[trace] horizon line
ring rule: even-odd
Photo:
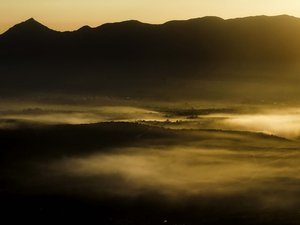
[[[300,19],[300,17],[295,16],[287,14],[279,14],[273,15],[259,14],[261,15],[245,16],[240,17],[226,18],[226,19],[219,16],[208,15],[206,16],[198,17],[194,17],[186,19],[176,19],[168,20],[164,22],[160,23],[150,23],[141,21],[137,19],[131,19],[118,21],[110,22],[106,22],[96,26],[91,26],[87,24],[79,27],[78,29],[70,30],[65,30],[61,31],[59,30],[53,29],[41,22],[33,17],[31,17],[28,19],[21,21],[20,22],[13,25],[9,28],[0,34],[0,36],[4,34],[14,27],[21,24],[31,20],[33,20],[38,23],[46,27],[51,30],[62,33],[67,32],[74,32],[79,30],[85,27],[90,27],[88,28],[94,29],[102,26],[108,24],[116,24],[125,22],[134,21],[138,22],[142,24],[153,25],[163,25],[170,22],[176,22],[193,20],[197,19],[210,18],[217,18],[221,19],[225,21],[232,20],[249,18],[260,17],[278,17],[282,16],[291,17],[296,19]]]

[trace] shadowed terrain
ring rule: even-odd
[[[207,17],[182,21],[172,21],[159,25],[146,24],[136,21],[128,21],[117,23],[105,24],[95,28],[84,27],[76,31],[68,32],[57,32],[46,27],[33,19],[28,20],[13,27],[0,36],[1,96],[33,99],[58,96],[82,96],[91,97],[100,96],[113,97],[125,99],[177,101],[208,101],[252,102],[256,103],[267,102],[295,103],[299,101],[296,97],[299,93],[298,82],[300,51],[299,39],[300,35],[300,18],[283,15],[272,17],[262,16],[225,20],[215,17]]]
[[[246,224],[296,224],[299,218],[296,208],[300,203],[294,196],[298,194],[298,142],[259,133],[212,130],[173,130],[131,123],[114,123],[113,122],[85,125],[32,125],[22,123],[16,127],[0,130],[1,158],[1,204],[6,215],[19,214],[33,221],[37,220],[95,221],[108,224],[159,224],[167,220],[171,224],[226,224],[231,221]],[[285,222],[279,219],[285,217]]]
[[[16,25],[0,36],[0,216],[12,222],[53,223],[72,223],[118,225],[159,224],[184,225],[249,224],[296,225],[300,220],[300,182],[300,144],[299,76],[300,68],[300,18],[283,15],[274,17],[260,16],[225,20],[217,17],[207,17],[155,25],[132,21],[106,24],[93,28],[85,26],[76,31],[57,32],[32,19]]]

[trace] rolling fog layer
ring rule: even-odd
[[[141,197],[153,201],[163,201],[170,206],[177,206],[183,204],[195,204],[202,207],[208,200],[215,209],[223,198],[229,198],[225,201],[233,206],[228,212],[239,209],[239,204],[244,204],[255,212],[281,210],[294,211],[300,206],[299,195],[299,142],[268,135],[246,132],[206,130],[173,130],[128,123],[101,123],[97,125],[47,126],[32,128],[25,127],[0,133],[1,141],[3,136],[15,142],[4,145],[10,152],[2,152],[2,164],[1,177],[5,184],[3,193],[36,196],[70,196],[91,199],[96,202],[105,199],[126,199],[130,201]],[[230,198],[238,200],[231,203]],[[240,208],[246,212],[249,208]]]
[[[59,105],[30,103],[26,105],[10,105],[4,110],[0,110],[0,127],[5,128],[14,127],[21,123],[50,124],[86,124],[115,121],[116,122],[137,122],[145,124],[174,129],[206,129],[233,130],[259,132],[284,137],[290,139],[298,139],[300,132],[300,108],[292,107],[281,105],[250,105],[240,104],[232,105],[228,104],[216,105],[210,104],[208,109],[206,104],[183,104],[175,106],[150,105],[142,106],[138,103],[130,105],[125,104],[121,105]]]
[[[201,147],[187,146],[180,146],[168,148],[145,148],[122,149],[116,154],[95,154],[84,157],[72,157],[50,164],[49,177],[59,175],[71,178],[79,190],[92,191],[96,197],[106,193],[112,195],[138,196],[150,192],[158,193],[173,199],[178,199],[193,196],[212,196],[233,195],[256,191],[261,192],[270,191],[262,196],[258,193],[257,200],[260,201],[261,207],[291,207],[298,202],[291,193],[298,193],[299,167],[299,153],[295,151],[290,152],[274,149],[259,152],[255,150],[235,151],[228,149],[209,149]],[[88,182],[79,184],[81,178],[87,178]],[[110,177],[110,181],[103,184],[106,177]],[[281,190],[285,190],[285,194],[280,194]],[[64,189],[68,190],[67,186],[62,185]]]
[[[1,147],[0,192],[13,213],[17,208],[22,213],[26,207],[35,216],[36,209],[40,207],[49,210],[49,215],[65,210],[64,203],[69,203],[69,198],[93,202],[85,213],[95,206],[97,218],[100,210],[93,204],[105,204],[101,209],[111,209],[108,214],[115,218],[122,217],[114,210],[123,209],[135,218],[140,214],[157,210],[160,223],[165,210],[170,210],[173,217],[181,214],[183,223],[199,224],[204,219],[216,218],[217,222],[203,224],[224,224],[223,219],[235,215],[240,216],[242,223],[230,223],[243,225],[245,221],[257,221],[257,215],[261,215],[262,225],[274,218],[278,219],[277,212],[284,213],[284,220],[290,222],[292,217],[299,221],[299,159],[299,144],[300,110],[297,66],[261,69],[253,65],[249,69],[247,65],[239,67],[218,67],[214,65],[203,68],[193,67],[179,69],[150,65],[146,67],[124,66],[124,70],[98,66],[79,70],[67,66],[64,71],[57,68],[47,70],[42,66],[25,65],[25,70],[35,79],[28,79],[20,73],[19,68],[7,71],[7,76],[2,91],[0,115],[0,143]],[[269,224],[284,224],[281,219]],[[101,223],[103,224],[127,224],[123,221],[119,223]],[[79,215],[83,206],[79,203]],[[132,203],[134,208],[126,207]]]
[[[66,203],[79,200],[79,215],[90,213],[90,206],[102,218],[111,217],[123,221],[128,214],[140,224],[137,214],[155,212],[160,222],[165,216],[165,210],[170,212],[170,219],[182,218],[182,225],[188,221],[193,225],[205,219],[210,220],[216,217],[215,221],[207,224],[222,224],[224,218],[231,222],[233,214],[243,222],[255,223],[258,214],[263,225],[282,214],[285,222],[299,221],[299,214],[297,210],[300,206],[299,195],[300,166],[299,140],[300,110],[296,107],[250,105],[240,104],[233,105],[195,104],[180,104],[172,106],[167,104],[145,105],[136,102],[130,105],[126,103],[115,105],[106,105],[91,104],[85,105],[39,104],[35,103],[13,104],[0,112],[0,142],[2,151],[0,153],[0,183],[2,187],[0,194],[3,198],[9,212],[23,212],[27,215],[34,215],[41,206],[51,216],[69,209],[73,219],[73,207],[64,208]],[[116,209],[125,210],[126,216],[116,213]],[[91,203],[86,209],[80,202],[87,201]],[[272,224],[285,224],[280,219]],[[108,214],[100,213],[103,209],[108,210]],[[155,224],[150,218],[149,224]]]

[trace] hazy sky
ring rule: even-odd
[[[1,17],[0,24],[0,33],[4,31],[13,25],[28,18],[33,17],[51,28],[59,30],[73,30],[87,24],[92,26],[96,26],[108,22],[113,22],[131,19],[137,19],[144,22],[159,23],[174,19],[185,19],[213,15],[219,16],[225,18],[241,17],[253,15],[269,15],[288,14],[300,17],[300,0],[0,0],[0,13]]]

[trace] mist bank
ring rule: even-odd
[[[230,222],[238,222],[242,224],[286,224],[296,224],[299,218],[297,210],[300,203],[295,196],[299,196],[299,161],[299,142],[259,133],[212,130],[175,130],[130,123],[101,123],[86,125],[38,125],[29,124],[13,128],[0,130],[1,158],[0,174],[1,194],[4,215],[9,217],[15,214],[22,215],[22,220],[32,221],[50,219],[46,221],[84,221],[95,220],[108,224],[139,224],[147,220],[146,224],[162,223],[166,220],[173,224],[198,224],[202,222],[206,224],[226,224]],[[15,216],[10,220],[19,220]]]

